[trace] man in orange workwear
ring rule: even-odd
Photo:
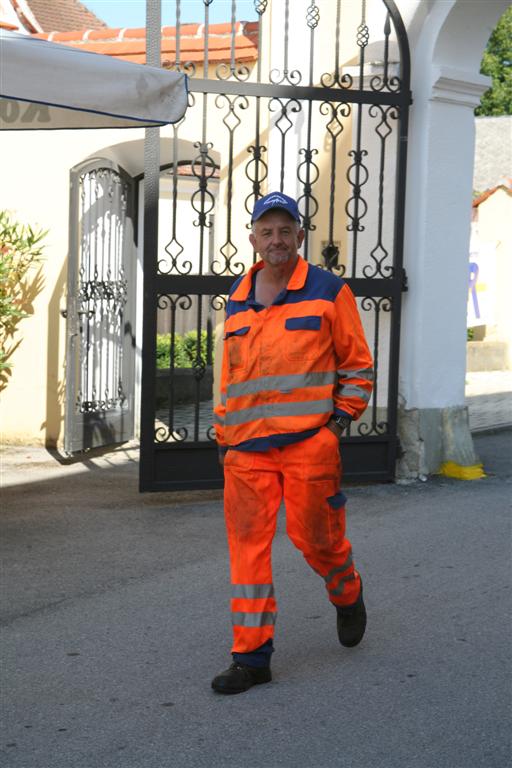
[[[271,193],[258,200],[253,208],[251,244],[262,259],[234,283],[227,303],[221,385],[221,402],[215,410],[217,439],[225,476],[225,515],[229,547],[232,590],[233,664],[211,681],[214,691],[231,695],[271,680],[270,664],[277,608],[272,581],[271,550],[280,503],[284,499],[288,535],[310,565],[325,581],[329,599],[336,609],[339,642],[349,647],[359,644],[365,632],[366,618],[361,579],[353,563],[350,541],[345,536],[345,497],[340,488],[341,473],[339,440],[345,428],[364,411],[370,398],[373,378],[372,362],[353,294],[343,279],[308,263],[297,253],[304,239],[297,202],[283,193]]]

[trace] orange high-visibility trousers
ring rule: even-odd
[[[272,579],[271,550],[280,502],[284,500],[286,511],[286,529],[291,540],[302,553],[309,564],[325,581],[329,599],[336,606],[350,605],[357,600],[360,589],[360,579],[352,560],[351,544],[345,536],[345,497],[340,490],[341,470],[338,439],[325,425],[312,437],[297,443],[261,452],[228,451],[225,458],[225,514],[229,548],[232,590],[231,609],[234,639],[232,651],[242,653],[254,650],[273,637],[277,608]]]

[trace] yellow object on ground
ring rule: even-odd
[[[442,463],[439,473],[445,476],[457,479],[466,480],[474,480],[486,477],[482,464],[478,464],[469,466],[463,466],[451,461]]]

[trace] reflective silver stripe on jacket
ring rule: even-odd
[[[232,584],[232,598],[258,599],[274,597],[274,587],[272,583],[268,584]]]
[[[227,400],[227,396],[226,393],[221,392],[220,397],[220,401],[222,405],[226,405]]]
[[[218,414],[214,413],[214,422],[220,425],[224,425],[224,419],[221,418]]]
[[[364,402],[368,402],[371,396],[371,393],[358,386],[354,385],[343,385],[338,387],[336,391],[336,395],[343,397],[358,397],[364,401]]]
[[[226,425],[237,425],[263,418],[274,417],[331,413],[333,409],[333,402],[331,398],[326,399],[310,401],[279,403],[274,403],[246,408],[227,413],[225,421]]]
[[[357,378],[372,381],[374,380],[374,368],[365,368],[367,369],[354,370],[342,369],[338,369],[337,373],[339,377],[343,379],[350,378]]]
[[[244,395],[252,394],[256,394],[263,391],[276,390],[283,392],[303,388],[319,386],[332,385],[336,383],[337,374],[333,371],[327,372],[312,372],[305,374],[297,374],[266,376],[260,377],[235,384],[228,385],[227,390],[228,397],[232,398]]]
[[[256,613],[240,612],[232,612],[232,624],[237,626],[252,627],[261,627],[275,624],[277,615],[275,612],[260,612]]]

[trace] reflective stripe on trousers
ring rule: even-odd
[[[313,569],[324,579],[330,601],[336,605],[348,605],[355,602],[359,593],[360,581],[353,562],[350,542],[345,536],[345,496],[339,491],[341,471],[338,439],[328,428],[323,427],[316,435],[302,442],[263,452],[228,451],[225,460],[225,512],[230,558],[232,589],[231,608],[234,640],[232,651],[243,653],[252,651],[273,637],[277,608],[272,581],[271,550],[281,499],[285,501],[287,534]]]

